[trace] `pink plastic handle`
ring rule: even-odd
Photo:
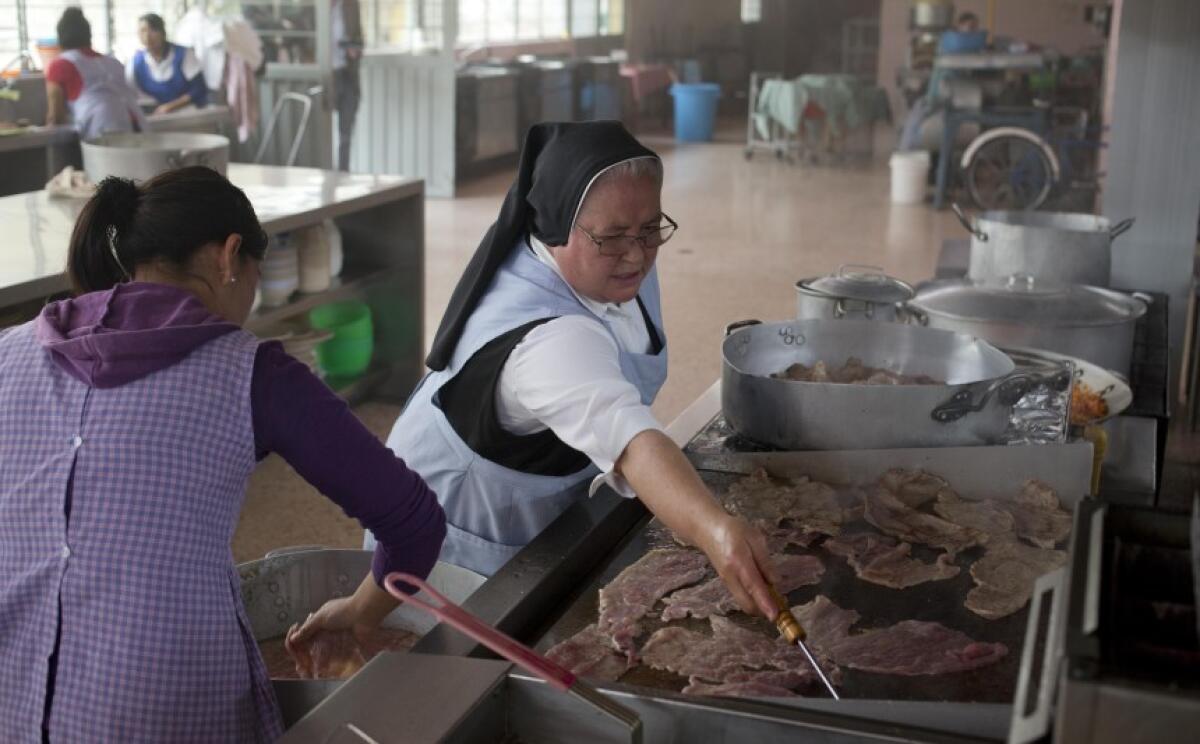
[[[417,606],[509,660],[543,679],[556,688],[565,692],[576,682],[576,676],[571,672],[505,634],[489,626],[451,602],[423,581],[407,573],[391,572],[384,578],[384,588],[401,602]],[[436,601],[436,605],[421,600],[402,591],[392,584],[397,581],[417,588]]]

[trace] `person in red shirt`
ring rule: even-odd
[[[90,25],[79,7],[70,7],[64,11],[57,25],[59,45],[63,50],[62,54],[49,65],[46,71],[47,108],[47,125],[66,124],[70,119],[82,139],[90,139],[109,132],[125,132],[145,129],[145,119],[137,104],[136,95],[126,82],[124,67],[114,58],[100,54],[92,49]]]

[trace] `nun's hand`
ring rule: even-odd
[[[768,587],[777,580],[776,571],[769,555],[765,537],[761,531],[739,518],[727,515],[710,525],[699,544],[741,608],[748,614],[761,614],[773,620],[777,612]]]

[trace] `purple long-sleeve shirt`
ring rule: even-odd
[[[301,476],[372,532],[378,542],[372,568],[377,583],[392,570],[427,576],[435,562],[446,533],[444,513],[428,486],[359,422],[347,405],[302,363],[289,356],[277,342],[262,343],[255,358],[250,401],[256,448],[260,459],[273,451],[285,459]],[[118,387],[180,361],[198,346],[239,327],[214,315],[190,291],[166,285],[136,282],[48,305],[37,320],[38,339],[73,377],[99,388]]]

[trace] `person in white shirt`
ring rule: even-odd
[[[606,483],[623,496],[638,498],[681,539],[704,550],[742,608],[774,617],[768,583],[775,578],[761,531],[723,511],[679,449],[664,433],[649,407],[666,378],[667,354],[655,264],[657,253],[678,227],[661,209],[662,162],[616,122],[533,125],[528,134],[515,184],[454,292],[426,363],[431,369],[408,401],[387,444],[430,484],[446,511],[449,532],[440,559],[490,576],[572,504]]]

